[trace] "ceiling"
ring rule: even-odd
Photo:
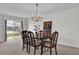
[[[26,18],[32,16],[33,13],[35,13],[35,4],[33,3],[0,3],[0,13],[7,15],[16,16],[22,17]],[[79,7],[79,4],[77,3],[39,3],[39,12],[41,15],[45,15],[52,12],[52,13],[60,11],[67,9],[74,8],[75,7]]]

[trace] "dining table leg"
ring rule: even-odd
[[[41,38],[41,56],[43,53],[43,40]]]
[[[43,46],[41,44],[41,56],[43,53]]]

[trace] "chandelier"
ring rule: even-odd
[[[39,20],[43,19],[42,15],[41,17],[38,10],[38,4],[36,2],[35,7],[36,5],[36,9],[35,13],[36,11],[35,16],[33,13],[32,18],[32,19],[34,22],[38,22]]]

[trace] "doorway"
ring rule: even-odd
[[[12,39],[17,39],[21,37],[22,25],[21,23],[23,22],[16,22],[11,20],[7,20],[6,33],[7,31],[7,40]]]

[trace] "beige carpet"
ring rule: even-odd
[[[0,55],[33,55],[33,48],[31,48],[31,53],[29,54],[24,50],[23,52],[22,49],[22,40],[19,38],[11,38],[6,41],[8,42],[4,42],[0,43]],[[56,46],[58,47],[57,51],[58,49],[58,55],[79,55],[79,48],[74,48],[61,45]],[[40,50],[37,50],[36,53],[36,55],[40,55]],[[49,55],[49,52],[44,52],[43,56],[44,55]],[[53,53],[52,51],[53,55],[55,55],[54,50],[53,48]]]

